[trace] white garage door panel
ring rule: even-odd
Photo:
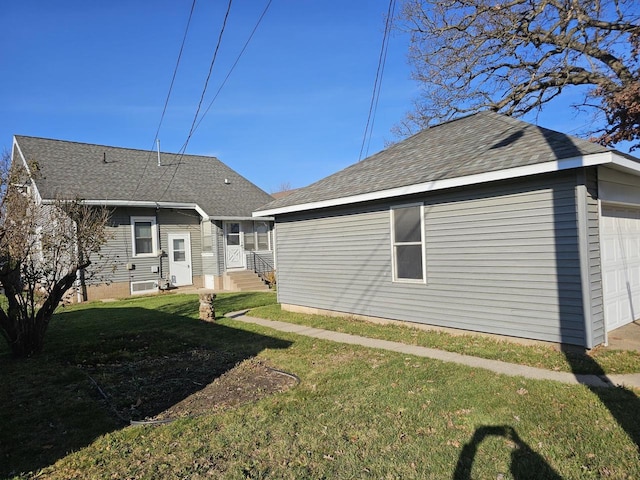
[[[626,208],[603,205],[600,228],[603,289],[605,318],[608,331],[617,328],[640,318],[640,208]]]

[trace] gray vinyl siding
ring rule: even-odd
[[[192,272],[194,276],[200,276],[203,274],[202,261],[202,239],[200,223],[200,217],[197,212],[188,210],[159,210],[157,216],[157,220],[160,236],[160,248],[168,255],[169,251],[168,239],[168,235],[172,233],[189,233],[191,242],[191,252]],[[163,275],[169,272],[169,256],[162,256]]]
[[[142,216],[155,217],[160,236],[160,243],[159,248],[168,253],[168,233],[190,232],[191,241],[192,270],[194,275],[202,275],[202,244],[199,218],[196,212],[190,211],[171,211],[137,208],[117,208],[112,210],[108,229],[110,238],[100,251],[100,257],[96,256],[92,259],[95,265],[104,264],[99,274],[91,283],[102,283],[107,280],[114,283],[127,282],[152,281],[168,275],[168,257],[134,257],[132,251],[131,216]],[[153,267],[158,267],[158,273],[152,272]],[[127,269],[127,264],[134,266],[131,270]]]
[[[156,209],[126,208],[117,208],[112,210],[108,230],[111,237],[99,252],[106,267],[102,269],[101,281],[109,281],[114,283],[146,281],[158,279],[159,273],[152,273],[152,267],[160,267],[159,259],[155,257],[133,257],[132,245],[131,226],[130,220],[131,216],[156,216]],[[127,269],[127,264],[131,265],[133,269]]]
[[[291,304],[462,329],[566,343],[584,344],[584,327],[580,262],[575,198],[576,178],[574,171],[561,176],[542,176],[517,183],[501,182],[492,185],[404,199],[359,208],[353,207],[322,212],[277,216],[278,295],[280,303]],[[424,202],[425,219],[426,284],[392,282],[389,207],[416,201]]]

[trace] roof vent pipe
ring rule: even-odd
[[[106,156],[106,152],[103,152],[103,163],[107,164],[105,163],[107,163]]]
[[[157,139],[157,164],[159,168],[161,166],[160,151],[160,141],[161,140]]]

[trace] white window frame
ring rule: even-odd
[[[250,235],[253,239],[253,244],[256,248],[253,250],[245,250],[248,251],[253,251],[257,252],[272,251],[272,238],[271,240],[272,230],[273,230],[270,222],[265,220],[257,220],[251,221],[241,222],[241,229],[243,233],[244,243],[246,243],[246,238]],[[265,223],[267,226],[267,230],[266,234],[267,238],[267,250],[257,248],[259,245],[258,238],[258,234],[256,226],[259,223]],[[250,222],[252,231],[251,233],[247,233],[244,228],[246,224]]]
[[[132,256],[137,258],[148,257],[154,257],[158,255],[157,221],[155,216],[130,216],[131,228]],[[151,223],[152,249],[152,253],[137,253],[136,246],[135,227],[136,223],[143,223],[141,222]]]
[[[420,203],[412,203],[408,204],[395,205],[390,207],[390,231],[391,235],[390,239],[392,266],[392,282],[401,283],[426,284],[426,256],[424,214],[424,204]],[[394,221],[395,209],[419,207],[420,221],[420,231],[421,235],[420,242],[395,242],[395,228]],[[421,249],[422,269],[422,279],[402,278],[397,276],[396,245],[420,245]]]

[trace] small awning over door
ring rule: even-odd
[[[604,311],[607,332],[640,318],[640,208],[615,206],[602,204],[602,212],[600,224],[600,241],[603,288]]]

